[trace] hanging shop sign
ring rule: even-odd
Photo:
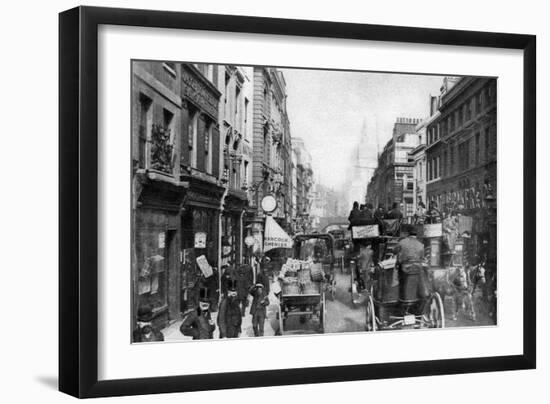
[[[269,195],[264,196],[261,201],[261,206],[262,210],[266,213],[270,213],[276,210],[277,206],[277,202],[275,196],[271,194],[267,194]]]
[[[213,275],[213,271],[205,256],[206,255],[202,255],[196,258],[196,262],[205,278],[207,278]]]
[[[206,242],[207,234],[204,232],[196,232],[194,236],[194,248],[197,248],[202,249],[206,248]]]

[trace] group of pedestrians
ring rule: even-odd
[[[246,314],[250,295],[252,300],[249,313],[252,317],[252,324],[255,337],[264,335],[264,324],[266,319],[269,302],[269,278],[260,270],[255,283],[253,282],[252,267],[245,265],[236,267],[224,267],[221,281],[223,297],[220,302],[216,322],[212,318],[207,291],[201,291],[197,310],[186,315],[180,327],[180,331],[183,335],[190,336],[194,339],[212,339],[217,326],[219,330],[219,338],[237,338],[241,335],[243,318]]]

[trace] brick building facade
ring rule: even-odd
[[[427,168],[427,201],[435,201],[441,210],[468,209],[477,209],[485,207],[485,199],[488,194],[496,195],[496,171],[497,149],[496,120],[496,79],[467,77],[461,79],[451,88],[442,95],[439,109],[440,115],[427,126],[427,146],[426,150]]]

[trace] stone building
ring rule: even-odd
[[[367,187],[366,201],[372,203],[375,207],[382,205],[389,210],[393,203],[401,204],[403,214],[409,217],[414,214],[414,183],[413,179],[414,163],[409,157],[409,153],[419,145],[419,138],[416,132],[416,127],[421,121],[417,118],[397,118],[393,130],[392,137],[386,144],[378,159],[378,164]]]
[[[438,118],[440,114],[438,109],[440,104],[440,96],[430,96],[430,113],[429,117],[421,121],[416,127],[416,133],[418,136],[418,146],[409,152],[409,160],[414,163],[413,178],[414,185],[413,200],[413,210],[415,213],[419,203],[422,202],[426,208],[428,207],[426,193],[426,184],[427,180],[426,176],[427,166],[426,152],[427,134],[427,128],[434,120]]]
[[[289,122],[286,107],[286,85],[283,74],[275,68],[265,67],[254,67],[253,72],[253,129],[252,150],[253,154],[252,169],[252,181],[248,186],[251,204],[253,208],[247,216],[248,226],[255,234],[262,233],[264,214],[260,207],[261,199],[267,194],[273,194],[277,200],[277,208],[273,215],[276,221],[285,229],[289,231],[291,226],[292,190],[292,177],[291,140]]]
[[[314,184],[313,176],[312,161],[310,153],[306,149],[303,139],[298,137],[292,137],[293,152],[296,156],[296,198],[295,207],[296,217],[295,232],[307,232],[312,226],[310,214],[312,205],[312,192]]]
[[[156,324],[162,326],[178,318],[182,312],[195,306],[199,287],[209,287],[213,304],[217,303],[218,271],[222,263],[228,261],[239,263],[242,258],[243,215],[248,204],[245,187],[252,168],[252,69],[221,65],[139,61],[132,64],[132,163],[133,227],[132,250],[133,310],[144,304],[152,306]],[[205,278],[195,262],[198,256],[205,256],[215,275]]]
[[[218,65],[219,71],[216,84],[221,93],[219,108],[219,123],[222,145],[219,158],[221,162],[222,178],[228,191],[224,194],[223,209],[221,216],[221,258],[222,264],[233,263],[241,263],[243,254],[244,217],[248,204],[247,184],[252,170],[252,134],[253,68],[229,65]]]

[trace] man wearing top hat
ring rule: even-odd
[[[217,320],[220,334],[219,333],[220,338],[237,338],[241,332],[242,316],[241,310],[238,299],[237,284],[236,280],[229,280],[227,291],[220,304]]]
[[[267,311],[266,309],[269,304],[269,300],[268,293],[262,282],[258,282],[250,288],[250,294],[252,295],[253,299],[250,310],[250,314],[252,315],[252,323],[254,334],[256,337],[264,335],[264,325],[266,317]]]
[[[164,336],[162,332],[153,327],[152,323],[153,317],[153,313],[151,307],[148,305],[139,307],[137,315],[137,323],[138,327],[133,331],[133,342],[153,342],[164,341]]]
[[[193,339],[212,339],[215,328],[215,324],[211,317],[210,310],[210,296],[209,289],[205,288],[201,288],[199,291],[199,305],[197,309],[186,316],[183,321],[180,327],[180,332],[184,335],[193,337]]]

